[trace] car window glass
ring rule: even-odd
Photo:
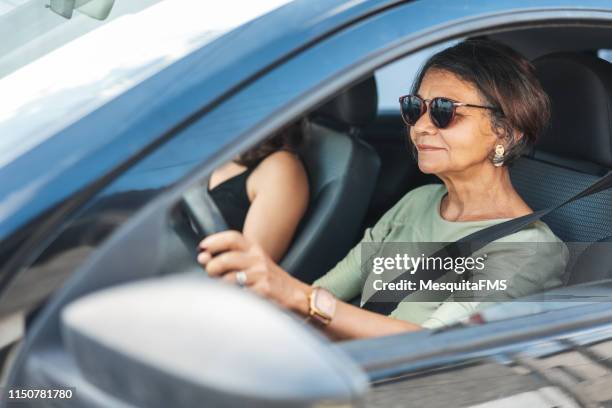
[[[11,40],[0,43],[0,93],[14,96],[0,101],[0,130],[4,136],[0,141],[0,167],[39,144],[58,131],[176,61],[230,29],[284,4],[289,0],[267,0],[251,5],[243,0],[237,0],[210,8],[210,4],[196,0],[188,0],[178,3],[169,1],[151,0],[140,2],[138,7],[126,1],[117,0],[106,21],[99,21],[74,11],[70,20],[41,7],[38,0],[12,4],[7,0],[0,0],[0,35]],[[171,21],[180,21],[180,24],[167,24]]]
[[[605,60],[609,62],[612,62],[612,49],[601,49],[597,50],[597,56],[600,58]]]

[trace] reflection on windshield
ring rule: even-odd
[[[46,55],[0,80],[0,92],[11,97],[0,100],[0,131],[4,135],[0,142],[0,167],[39,143],[53,133],[145,79],[213,38],[215,33],[203,30],[194,15],[189,19],[189,14],[180,8],[173,7],[171,2],[162,2],[136,15],[122,16]],[[158,30],[168,19],[184,22],[173,26],[172,30]]]
[[[244,5],[242,1],[229,1],[216,5],[212,11],[209,3],[198,0],[179,0],[171,1],[151,0],[135,1],[117,0],[107,20],[99,21],[75,12],[70,21],[41,6],[41,1],[0,0],[0,34],[4,40],[0,44],[0,94],[11,96],[0,101],[0,168],[61,129],[196,49],[201,47],[225,31],[288,2],[288,0],[268,0]]]
[[[1,78],[71,41],[124,15],[138,13],[161,0],[142,0],[137,2],[116,0],[109,16],[103,21],[99,21],[77,11],[73,13],[71,21],[55,13],[40,0],[0,0],[0,34],[4,40],[0,44],[0,78]]]

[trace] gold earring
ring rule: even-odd
[[[503,165],[505,158],[505,150],[503,145],[499,144],[495,146],[495,154],[492,160],[493,165],[496,167],[500,167]]]

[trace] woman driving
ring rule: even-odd
[[[338,339],[372,337],[447,325],[474,312],[479,307],[478,302],[421,302],[404,299],[388,317],[345,303],[362,293],[367,278],[361,271],[361,244],[372,242],[453,242],[473,232],[533,212],[512,186],[508,165],[530,146],[547,125],[550,115],[550,102],[535,75],[535,69],[527,59],[505,45],[487,40],[467,40],[434,55],[425,63],[415,81],[411,93],[400,98],[401,114],[408,128],[408,136],[417,153],[418,165],[422,172],[436,175],[443,183],[423,186],[409,192],[372,227],[367,229],[362,240],[331,270],[311,285],[299,281],[276,264],[259,245],[237,232],[227,231],[209,236],[200,242],[198,261],[211,276],[244,286],[302,316],[309,317],[329,336]],[[488,279],[504,279],[507,284],[503,294],[510,299],[535,293],[559,285],[568,257],[567,249],[543,222],[537,221],[522,230],[498,240],[511,243],[554,243],[559,245],[523,245],[512,251],[490,251],[484,273]]]

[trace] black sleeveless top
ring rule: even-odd
[[[209,194],[219,209],[229,228],[235,230],[242,231],[247,213],[251,203],[250,202],[247,192],[246,182],[249,176],[256,167],[252,167],[224,181],[212,189],[208,188]]]

